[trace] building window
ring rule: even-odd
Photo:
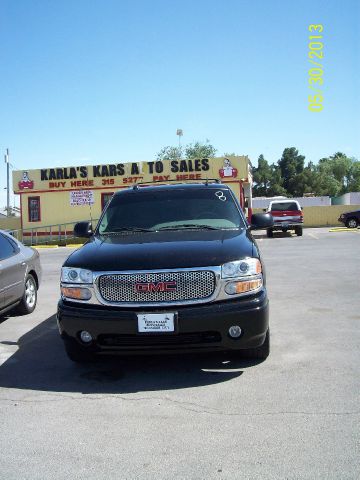
[[[37,222],[41,220],[40,199],[40,197],[29,197],[28,200],[28,212],[29,222]]]
[[[114,192],[108,192],[106,193],[102,193],[101,196],[101,206],[102,210],[103,210],[109,201],[112,197]]]

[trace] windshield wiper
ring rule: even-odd
[[[179,224],[177,225],[161,227],[156,230],[169,230],[188,229],[186,228],[193,229],[197,229],[216,230],[220,230],[220,228],[211,226],[210,225],[194,224]]]
[[[144,228],[138,227],[118,227],[120,228],[115,228],[111,231],[105,231],[100,234],[105,235],[111,234],[125,232],[152,232],[155,230],[151,229]]]

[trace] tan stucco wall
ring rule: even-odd
[[[337,221],[341,213],[358,210],[360,209],[360,205],[337,205],[335,206],[324,206],[304,207],[304,226],[307,227],[335,226],[340,225],[344,225]],[[261,209],[254,209],[252,213],[259,213],[264,211]]]
[[[28,222],[28,196],[23,194],[22,203],[23,229],[66,223],[99,218],[101,211],[101,190],[94,190],[94,196],[95,204],[91,206],[91,210],[89,205],[74,206],[70,206],[70,191],[50,192],[29,195],[30,196],[41,196],[41,222]]]
[[[1,218],[0,221],[0,229],[5,230],[17,230],[21,228],[21,219],[18,217],[10,217],[8,218]]]

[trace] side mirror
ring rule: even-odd
[[[85,238],[89,238],[93,235],[92,223],[88,221],[83,221],[75,224],[74,229],[74,236],[76,237]]]
[[[263,212],[267,212],[267,208],[265,208],[264,207]]]
[[[269,213],[256,213],[258,214],[253,214],[251,217],[251,224],[250,226],[251,230],[256,230],[265,229],[273,227],[274,223],[273,216]]]

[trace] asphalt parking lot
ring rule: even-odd
[[[0,478],[10,479],[235,479],[360,479],[360,328],[360,230],[331,233],[326,229],[306,229],[302,238],[279,232],[270,240],[261,232],[255,234],[266,264],[271,311],[271,354],[266,361],[259,363],[237,360],[228,355],[204,355],[197,357],[161,357],[103,360],[91,365],[77,366],[67,359],[57,331],[55,316],[60,265],[72,249],[64,248],[40,250],[44,274],[37,308],[33,314],[22,317],[10,316],[0,318]]]

